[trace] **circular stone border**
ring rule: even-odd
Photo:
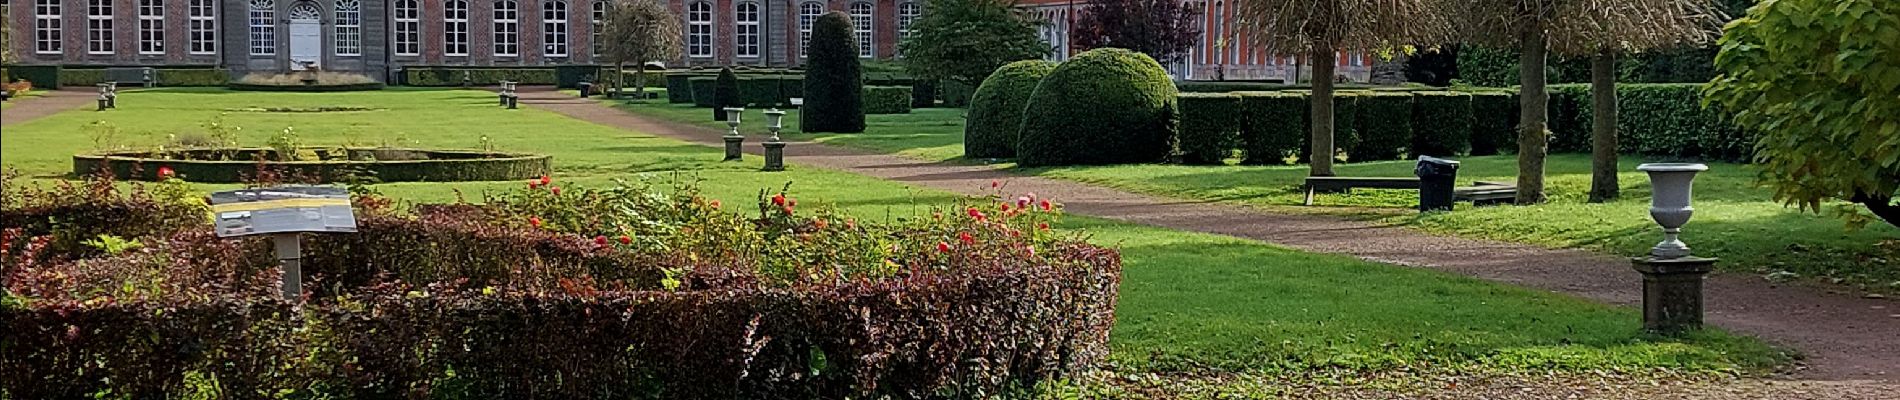
[[[302,147],[299,152],[331,153],[339,150],[347,152],[349,160],[301,161],[259,161],[248,159],[217,161],[154,157],[151,151],[125,151],[73,156],[73,174],[82,176],[108,169],[116,179],[157,181],[159,168],[169,168],[180,177],[190,182],[223,183],[243,183],[247,176],[255,175],[260,165],[279,169],[290,176],[314,176],[325,182],[334,182],[353,177],[374,178],[374,182],[432,182],[520,180],[547,175],[551,173],[551,156],[525,153],[509,153],[473,150],[441,150],[401,148]],[[267,148],[243,148],[229,149],[196,148],[176,151],[209,154],[231,151],[255,155],[275,152]],[[427,155],[430,159],[407,159],[418,155]]]
[[[232,82],[227,85],[227,89],[238,91],[296,92],[336,92],[359,91],[375,91],[384,89],[385,85],[379,82],[364,83],[358,84],[326,85],[268,85],[248,84]]]

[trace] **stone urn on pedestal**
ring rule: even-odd
[[[786,112],[776,109],[770,109],[764,113],[768,120],[768,129],[772,135],[762,144],[766,160],[762,171],[784,171],[783,150],[786,145],[778,136],[782,128],[782,119]]]
[[[744,138],[738,128],[741,122],[741,116],[745,109],[741,107],[726,107],[721,110],[724,111],[729,129],[728,133],[723,138],[725,145],[725,156],[723,161],[729,161],[740,160],[742,157],[742,145]]]
[[[1663,240],[1651,249],[1649,256],[1633,258],[1633,267],[1643,275],[1643,312],[1645,329],[1660,333],[1675,333],[1699,329],[1703,319],[1703,281],[1717,260],[1692,256],[1689,246],[1679,238],[1683,228],[1695,213],[1691,202],[1694,177],[1699,173],[1708,169],[1705,164],[1653,163],[1639,165],[1638,170],[1648,173],[1652,186],[1651,218],[1662,228]]]

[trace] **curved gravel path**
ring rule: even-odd
[[[42,96],[18,99],[9,101],[11,106],[0,112],[0,126],[8,126],[28,122],[46,116],[79,108],[86,105],[93,105],[97,95],[94,91],[63,90],[44,91]]]

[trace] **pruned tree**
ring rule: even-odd
[[[1038,34],[1039,22],[1019,14],[1013,0],[927,0],[925,13],[911,26],[913,34],[899,43],[905,68],[915,77],[932,80],[950,80],[975,88],[998,68],[1011,62],[1042,58],[1050,53],[1051,48]]]
[[[1611,57],[1622,49],[1643,49],[1667,47],[1696,36],[1693,29],[1707,29],[1696,22],[1705,15],[1691,10],[1706,2],[1698,0],[1441,0],[1446,7],[1443,12],[1453,18],[1463,35],[1463,41],[1492,48],[1518,49],[1520,86],[1519,165],[1517,201],[1520,205],[1546,202],[1544,174],[1549,142],[1548,115],[1548,80],[1546,69],[1550,55],[1602,57],[1607,49]],[[1603,73],[1609,73],[1614,59],[1603,67]],[[1609,94],[1614,92],[1613,83],[1609,89],[1599,91]]]
[[[1257,0],[1239,3],[1242,20],[1235,23],[1254,31],[1253,42],[1279,54],[1306,53],[1313,64],[1311,107],[1311,156],[1310,171],[1311,176],[1333,176],[1332,157],[1335,153],[1333,92],[1337,63],[1336,53],[1343,50],[1365,50],[1394,48],[1410,44],[1436,44],[1450,37],[1448,26],[1435,6],[1437,0]]]
[[[1763,135],[1756,147],[1761,179],[1774,189],[1774,198],[1810,211],[1819,211],[1824,201],[1834,199],[1857,203],[1891,225],[1900,226],[1900,101],[1894,101],[1900,90],[1900,28],[1900,3],[1887,0],[1777,0],[1750,9],[1747,16],[1727,26],[1715,62],[1719,73],[1704,91],[1708,101],[1733,112],[1738,123]],[[1855,226],[1872,221],[1857,209],[1843,206],[1842,213]]]
[[[1072,33],[1073,43],[1082,50],[1109,47],[1129,49],[1146,54],[1164,64],[1180,61],[1197,42],[1201,32],[1196,23],[1199,13],[1176,0],[1098,0],[1082,11],[1075,26],[1081,27]]]
[[[635,85],[636,98],[644,97],[645,77],[645,65],[649,62],[670,60],[678,57],[682,46],[683,34],[678,17],[672,14],[665,4],[658,0],[619,0],[611,6],[604,24],[602,56],[616,66],[616,86],[624,87],[624,66],[629,63],[636,64]]]
[[[853,37],[853,27],[846,13],[834,11],[821,16],[816,20],[807,52],[807,68],[803,85],[804,102],[799,112],[799,130],[808,133],[862,133],[865,127],[862,92],[863,74],[858,43]]]
[[[1578,35],[1590,35],[1588,42],[1597,48],[1590,56],[1592,92],[1592,182],[1588,202],[1605,202],[1619,197],[1618,121],[1617,96],[1615,87],[1616,59],[1620,54],[1703,44],[1713,40],[1726,17],[1718,0],[1624,0],[1604,4],[1599,9],[1577,9],[1594,15],[1582,16],[1574,22],[1592,24]]]

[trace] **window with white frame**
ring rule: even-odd
[[[909,37],[912,32],[911,26],[921,15],[922,11],[922,7],[918,2],[911,1],[898,4],[898,29],[901,37]]]
[[[188,18],[189,50],[190,54],[216,54],[216,0],[190,0],[187,14]]]
[[[396,0],[394,10],[394,54],[411,56],[420,54],[420,42],[419,5],[417,0]]]
[[[88,0],[87,14],[88,54],[114,54],[113,39],[113,0]]]
[[[273,0],[250,0],[248,9],[249,37],[250,53],[255,56],[266,56],[275,54],[275,8]]]
[[[712,14],[712,3],[704,1],[698,1],[689,5],[688,14],[687,48],[689,57],[695,57],[704,58],[713,56],[712,40],[713,35]]]
[[[735,7],[735,29],[734,36],[736,57],[758,57],[760,53],[760,16],[759,3],[748,1],[739,3]]]
[[[450,0],[445,3],[444,10],[444,55],[451,56],[467,56],[469,51],[468,16],[469,10],[467,2],[462,0]]]
[[[165,41],[165,12],[163,0],[138,0],[138,14],[140,43],[139,54],[163,54]]]
[[[35,23],[35,52],[43,54],[59,54],[62,50],[62,23],[61,19],[62,9],[61,0],[37,0],[34,7]]]
[[[504,0],[493,3],[493,51],[495,56],[508,57],[514,57],[519,55],[519,7],[517,2],[512,0]]]
[[[568,30],[568,11],[566,1],[546,1],[542,3],[543,23],[543,35],[544,55],[552,57],[564,57],[569,55]]]
[[[798,16],[798,26],[800,38],[800,55],[802,58],[807,51],[816,19],[825,12],[824,4],[817,1],[808,1],[800,4]]]
[[[360,0],[340,0],[335,3],[334,12],[334,52],[339,56],[360,56],[362,52],[362,16]]]
[[[872,27],[874,6],[868,2],[855,2],[849,5],[849,14],[858,46],[859,56],[867,58],[873,56],[873,32]]]
[[[601,54],[604,48],[604,42],[603,38],[608,11],[611,5],[608,1],[607,0],[596,1],[591,4],[591,42],[593,54],[597,55]]]

